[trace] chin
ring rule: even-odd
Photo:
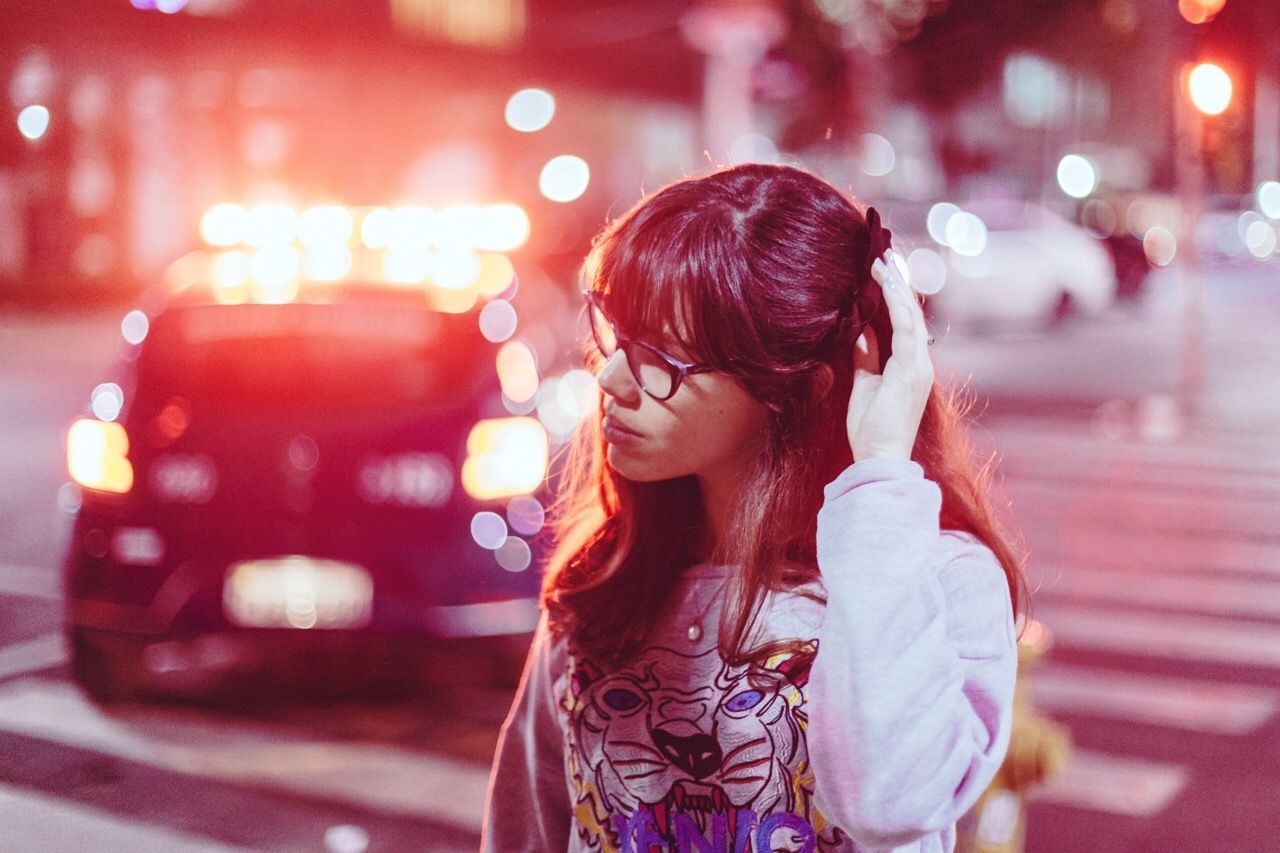
[[[612,445],[608,445],[605,458],[608,466],[623,478],[636,482],[655,482],[670,479],[681,476],[683,472],[677,472],[666,470],[661,467],[638,461],[624,450],[620,450]]]

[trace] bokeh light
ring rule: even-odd
[[[297,224],[298,238],[304,246],[315,249],[344,244],[349,240],[354,231],[354,221],[350,211],[340,205],[323,205],[308,209],[300,217]]]
[[[1274,181],[1264,181],[1259,186],[1256,193],[1257,205],[1262,214],[1273,220],[1280,220],[1280,182]]]
[[[860,153],[859,158],[862,171],[869,176],[878,177],[886,175],[893,170],[896,162],[896,152],[890,141],[883,136],[873,133],[865,133],[860,139]]]
[[[402,284],[421,284],[430,276],[434,267],[434,257],[425,245],[414,245],[392,244],[387,250],[383,258],[383,275],[390,282]]]
[[[1232,80],[1224,69],[1213,63],[1205,62],[1195,66],[1188,77],[1189,95],[1196,108],[1207,115],[1218,115],[1225,111],[1230,104],[1233,91]]]
[[[1068,154],[1059,161],[1056,174],[1059,186],[1067,195],[1077,199],[1082,199],[1090,195],[1097,186],[1098,178],[1096,169],[1090,160],[1078,154]]]
[[[599,387],[594,375],[583,369],[572,369],[558,377],[550,377],[544,381],[537,397],[537,416],[550,435],[559,440],[565,440],[570,437],[583,417],[590,412],[595,412],[599,401]]]
[[[582,158],[572,155],[562,155],[554,158],[545,164],[540,174],[539,181],[540,192],[549,200],[564,203],[577,199],[585,192],[590,180],[590,171],[588,165]]]
[[[1201,24],[1209,22],[1225,7],[1226,0],[1179,0],[1178,5],[1179,12],[1186,21],[1193,24]]]
[[[277,204],[262,204],[249,209],[245,242],[257,247],[276,246],[291,243],[298,231],[298,215],[289,205]]]
[[[429,207],[407,206],[395,208],[391,212],[385,245],[395,248],[403,248],[412,245],[425,247],[432,238],[436,225],[436,214]]]
[[[443,208],[434,214],[429,225],[430,242],[441,248],[468,249],[476,247],[482,232],[485,220],[484,212],[478,205],[456,205]]]
[[[514,333],[517,326],[517,314],[510,302],[502,299],[497,299],[490,302],[481,310],[478,321],[481,331],[485,338],[492,342],[498,343],[508,340]]]
[[[512,95],[505,106],[505,120],[510,127],[520,132],[535,132],[547,126],[555,115],[555,99],[549,92],[536,88],[528,88],[519,91]]]
[[[138,345],[145,339],[149,330],[149,321],[145,312],[136,309],[128,312],[121,321],[121,335],[129,344]]]
[[[538,377],[535,358],[530,348],[522,341],[510,341],[502,346],[497,355],[496,364],[502,390],[506,397],[515,402],[522,402],[532,399],[538,391]]]
[[[532,553],[528,544],[518,536],[508,536],[504,541],[495,551],[495,559],[504,570],[515,573],[520,572],[528,568],[532,560]]]
[[[951,217],[961,212],[960,207],[948,202],[940,202],[931,206],[926,219],[926,228],[931,238],[936,242],[942,245],[947,245],[946,228]]]
[[[317,246],[306,251],[303,257],[303,273],[306,278],[315,281],[338,281],[344,278],[351,269],[353,258],[350,250],[343,244],[328,244]]]
[[[91,410],[98,419],[104,421],[114,421],[119,415],[123,407],[124,401],[123,391],[119,385],[113,382],[106,382],[96,386],[91,393]]]
[[[474,288],[463,288],[429,287],[426,292],[427,301],[433,309],[444,313],[459,314],[469,312],[478,301],[478,294]]]
[[[1253,210],[1246,210],[1241,213],[1237,219],[1235,225],[1235,232],[1241,244],[1247,244],[1247,240],[1246,235],[1249,228],[1255,223],[1261,222],[1265,223],[1264,216]]]
[[[1152,265],[1161,267],[1170,265],[1176,256],[1177,241],[1170,230],[1162,226],[1154,225],[1147,230],[1143,237],[1143,249],[1149,261]]]
[[[443,288],[461,290],[469,287],[478,281],[481,273],[481,264],[475,253],[467,249],[447,248],[438,253],[431,278],[434,283]]]
[[[365,215],[361,224],[361,239],[365,246],[371,249],[385,248],[391,240],[392,228],[392,212],[385,208],[375,208]]]
[[[29,105],[20,111],[17,118],[17,125],[20,133],[26,138],[33,141],[40,139],[47,131],[50,124],[50,112],[44,105]]]
[[[474,515],[470,524],[471,535],[476,543],[485,548],[491,550],[498,548],[508,536],[508,529],[505,521],[497,512],[487,511],[481,511]]]
[[[527,213],[517,204],[498,204],[484,208],[476,231],[471,237],[476,248],[497,252],[511,251],[526,243],[530,233],[530,221]]]
[[[921,247],[911,251],[907,258],[907,264],[911,273],[912,287],[918,293],[929,295],[938,293],[946,283],[947,267],[945,260],[937,251],[926,247]]]
[[[88,488],[126,494],[133,486],[133,469],[128,457],[129,443],[127,432],[119,423],[82,418],[74,421],[69,430],[67,440],[67,455],[68,471],[74,481]]]
[[[216,286],[224,288],[233,288],[245,284],[250,274],[249,256],[243,251],[231,251],[221,253],[213,259],[213,281]]]
[[[202,216],[199,228],[202,240],[207,244],[215,246],[230,246],[246,242],[249,226],[249,216],[245,208],[237,204],[223,203],[209,208]]]
[[[522,535],[531,536],[539,532],[545,523],[545,509],[539,500],[531,496],[520,496],[512,499],[507,506],[507,521],[511,528]]]
[[[466,492],[477,499],[485,500],[531,493],[544,481],[548,462],[548,443],[545,429],[536,420],[524,417],[479,420],[472,428],[466,441],[467,455],[461,471],[461,481]]]
[[[252,291],[255,300],[261,303],[282,304],[290,301],[297,293],[297,277],[300,265],[298,252],[290,246],[273,245],[258,250],[250,258],[250,274]]]
[[[1275,252],[1277,244],[1277,236],[1275,228],[1268,222],[1260,220],[1251,223],[1246,230],[1244,241],[1246,247],[1253,256],[1259,259],[1267,259]]]
[[[988,230],[982,219],[973,213],[962,211],[948,218],[945,229],[946,243],[958,254],[968,257],[975,257],[981,254],[986,247],[988,239]]]
[[[512,295],[505,293],[511,288],[516,279],[516,272],[511,261],[506,255],[495,253],[484,253],[479,256],[480,266],[480,273],[476,285],[478,292],[487,296],[494,296],[499,294]]]

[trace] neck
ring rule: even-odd
[[[743,471],[712,471],[698,475],[702,498],[703,516],[705,524],[697,552],[703,561],[710,561],[714,554],[721,552],[720,546],[727,541],[732,516],[738,502],[743,481]]]

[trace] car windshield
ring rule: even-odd
[[[496,387],[493,347],[483,338],[473,315],[443,315],[424,307],[408,308],[403,304],[308,303],[280,305],[197,305],[171,309],[155,319],[139,364],[139,391],[144,394],[187,397],[194,405],[203,400],[250,407],[322,408],[326,406],[363,409],[410,404],[450,406],[473,396],[489,378]]]

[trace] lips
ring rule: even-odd
[[[637,437],[642,435],[635,430],[628,427],[619,421],[613,415],[606,415],[603,422],[603,428],[614,430]]]

